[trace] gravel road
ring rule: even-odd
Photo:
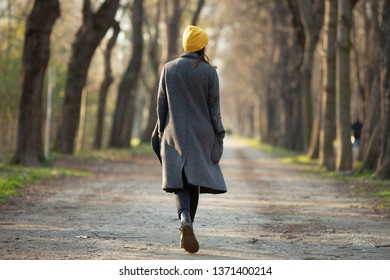
[[[244,259],[371,259],[390,259],[390,214],[383,211],[374,210],[372,203],[353,192],[351,183],[345,183],[310,175],[302,166],[282,163],[270,156],[229,138],[225,144],[225,151],[221,164],[228,187],[228,193],[221,195],[201,195],[197,217],[194,226],[201,250],[192,256],[179,247],[179,226],[173,196],[162,191],[160,185],[161,177],[159,164],[156,158],[149,156],[137,156],[132,160],[73,160],[72,165],[84,170],[93,171],[93,175],[86,177],[61,177],[24,188],[23,195],[0,207],[0,259],[115,259],[221,259],[225,260]],[[70,163],[60,161],[57,165],[65,165]]]

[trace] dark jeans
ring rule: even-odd
[[[198,205],[199,197],[199,191],[200,191],[198,186],[195,186],[188,183],[185,175],[183,171],[183,189],[178,190],[174,192],[176,206],[177,208],[179,219],[182,212],[185,209],[189,210],[192,221],[193,223],[194,221]]]

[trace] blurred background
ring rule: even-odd
[[[208,54],[211,64],[216,65],[220,80],[222,119],[228,133],[276,146],[302,152],[310,158],[319,158],[319,165],[331,170],[369,169],[379,178],[390,178],[390,120],[389,59],[390,55],[389,34],[390,5],[388,0],[227,0],[59,0],[0,0],[0,154],[13,154],[13,162],[25,165],[39,165],[50,157],[51,151],[70,154],[80,151],[111,148],[130,148],[140,142],[149,142],[156,120],[156,100],[159,75],[163,64],[182,55],[181,39],[182,33],[188,24],[200,25],[209,35]]]

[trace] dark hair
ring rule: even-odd
[[[199,57],[193,64],[192,67],[193,68],[197,67],[200,62],[202,61],[208,63],[206,64],[210,64],[209,61],[209,59],[205,52],[205,48],[202,49],[194,53],[196,53],[200,56]]]

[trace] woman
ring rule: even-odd
[[[182,42],[185,54],[178,58],[164,65],[160,79],[157,101],[157,123],[152,138],[153,148],[162,165],[162,187],[164,191],[174,193],[175,200],[181,225],[181,247],[190,253],[195,253],[200,249],[192,227],[195,217],[200,193],[206,193],[219,194],[227,191],[222,172],[218,164],[222,154],[225,131],[221,119],[218,75],[214,67],[209,64],[205,51],[208,43],[208,37],[204,30],[196,26],[189,25],[184,32]]]

